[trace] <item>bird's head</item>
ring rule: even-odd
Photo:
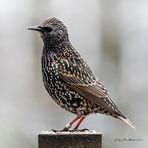
[[[32,30],[37,31],[40,33],[41,38],[42,38],[45,45],[51,47],[55,47],[62,43],[67,42],[69,40],[68,37],[67,27],[63,24],[63,22],[58,19],[54,17],[52,18],[50,18],[46,20],[42,23],[40,25],[31,27],[27,27],[28,30]]]

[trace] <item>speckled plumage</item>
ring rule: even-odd
[[[55,18],[51,18],[44,21],[42,24],[35,28],[29,28],[27,29],[39,31],[42,39],[43,39],[44,45],[42,55],[42,72],[44,85],[47,91],[57,104],[66,110],[75,114],[77,114],[79,120],[82,116],[83,118],[91,113],[99,113],[109,115],[116,118],[120,119],[128,124],[133,127],[134,126],[128,119],[117,107],[111,99],[106,89],[100,81],[96,77],[92,72],[90,68],[80,55],[71,44],[69,40],[67,28],[59,19]],[[75,121],[74,120],[67,127],[68,130]]]

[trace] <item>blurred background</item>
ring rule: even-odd
[[[138,148],[145,148],[148,144],[148,132],[148,119],[147,115],[148,111],[148,43],[148,1],[146,0],[87,0],[46,0],[42,1],[36,0],[1,0],[0,3],[0,102],[0,148],[37,148],[37,135],[42,131],[53,129],[61,129],[76,116],[62,109],[50,98],[43,85],[41,71],[41,63],[40,59],[43,45],[38,33],[24,30],[25,27],[39,24],[43,20],[54,16],[63,20],[68,27],[70,39],[74,47],[78,50],[88,63],[97,76],[101,79],[109,91],[113,99],[117,105],[129,118],[136,126],[136,130],[131,129],[129,126],[113,118],[103,115],[92,115],[88,116],[80,128],[86,128],[100,130],[103,134],[103,148],[127,148],[131,147]],[[131,141],[128,139],[134,139]]]

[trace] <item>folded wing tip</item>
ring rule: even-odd
[[[128,118],[124,118],[120,116],[118,116],[118,118],[130,126],[134,129],[136,129],[136,127]]]

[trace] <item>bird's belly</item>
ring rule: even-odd
[[[76,114],[78,109],[83,110],[84,110],[83,108],[83,104],[85,104],[83,99],[84,98],[80,96],[80,95],[73,91],[68,88],[63,82],[59,81],[57,81],[53,80],[49,82],[47,81],[44,82],[45,87],[49,94],[58,105],[66,110],[71,112]]]
[[[61,82],[60,78],[56,78],[56,76],[48,78],[48,80],[43,76],[44,85],[49,94],[56,103],[61,107],[66,110],[75,114],[79,113],[78,112],[82,114],[82,115],[86,115],[91,113],[98,112],[99,107],[88,100],[84,98],[79,94],[73,90],[62,81]]]

